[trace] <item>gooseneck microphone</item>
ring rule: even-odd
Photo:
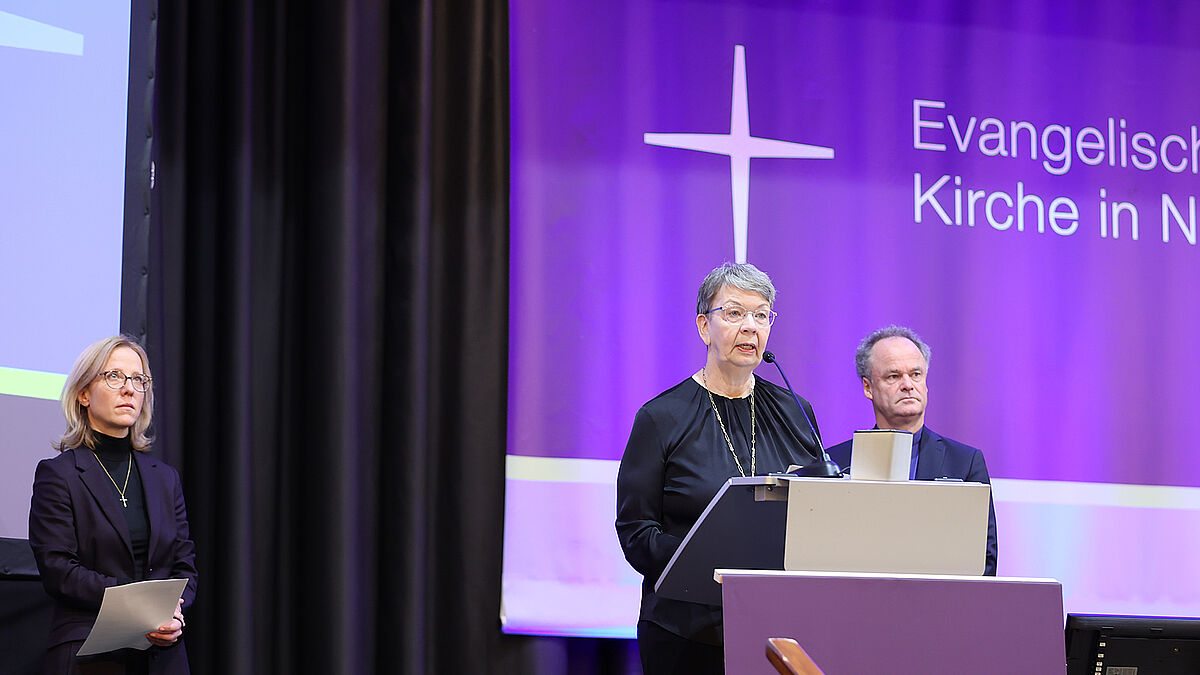
[[[775,365],[793,398],[801,411],[820,448],[822,458],[803,467],[797,471],[797,475],[804,477],[819,477],[840,478],[842,474],[840,467],[831,460],[825,449],[822,441],[816,428],[777,360],[775,354],[770,351],[764,351],[763,356],[764,361]]]

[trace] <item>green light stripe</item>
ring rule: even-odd
[[[40,399],[55,400],[59,399],[66,380],[66,374],[62,374],[12,368],[0,367],[0,394],[14,395]]]

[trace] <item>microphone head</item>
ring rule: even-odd
[[[776,359],[774,353],[768,350],[769,351],[764,351],[763,356],[763,360],[768,363],[775,363]]]

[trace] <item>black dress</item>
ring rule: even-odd
[[[649,401],[638,411],[620,466],[617,481],[617,533],[627,561],[644,577],[640,617],[678,636],[703,644],[722,645],[721,607],[661,598],[654,593],[654,584],[686,534],[726,480],[740,475],[705,389],[691,377]],[[820,456],[820,445],[788,390],[757,377],[754,389],[755,423],[755,475],[785,471],[789,465],[806,465]],[[712,394],[746,476],[751,474],[750,437],[751,415],[750,398],[731,399]],[[810,419],[817,424],[809,403],[803,402]]]

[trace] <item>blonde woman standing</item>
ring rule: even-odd
[[[153,408],[152,378],[144,349],[130,337],[116,336],[93,343],[78,357],[65,385],[61,401],[68,428],[56,446],[59,456],[41,461],[36,469],[30,513],[29,537],[45,589],[56,601],[44,671],[47,675],[108,673],[187,674],[189,670],[183,639],[184,615],[195,595],[197,574],[180,480],[175,469],[148,454],[150,439],[147,435]],[[145,636],[153,646],[146,650],[125,650],[84,658],[75,656],[94,624],[105,588],[141,580],[185,577],[189,581],[173,618]]]

